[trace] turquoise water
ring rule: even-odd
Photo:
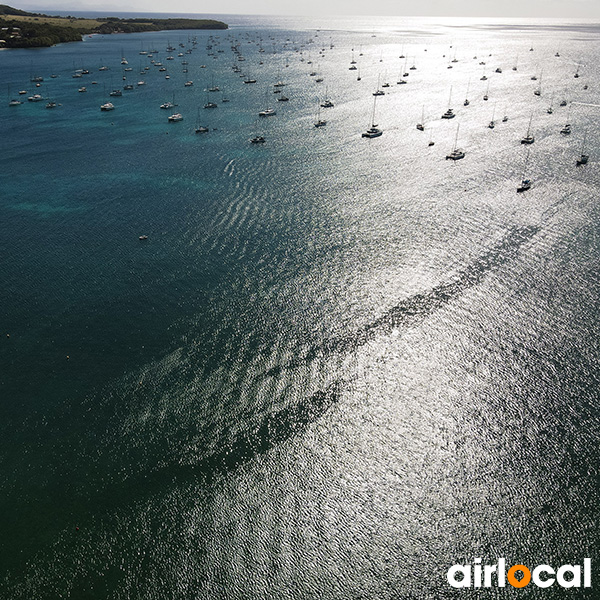
[[[463,22],[452,20],[311,19],[228,17],[229,31],[100,36],[50,49],[0,52],[0,88],[8,93],[0,107],[0,345],[2,521],[0,598],[454,598],[445,578],[448,566],[480,556],[491,565],[500,556],[532,566],[597,560],[599,425],[598,214],[598,26],[590,24]],[[367,141],[360,135],[371,123],[374,90],[388,80],[390,85],[375,107],[382,137]],[[39,92],[59,105],[53,109],[24,100],[37,90],[31,76],[44,76]],[[530,123],[536,139],[527,156],[520,142]],[[326,94],[336,106],[320,111],[326,127],[312,126]],[[461,162],[444,160],[457,142],[467,153]],[[560,599],[566,592],[556,587],[527,594]],[[169,71],[161,72],[139,51],[152,51]],[[277,102],[273,86],[279,80],[290,102]],[[523,175],[533,180],[531,191],[515,193]],[[126,82],[135,86],[118,98],[107,94]],[[591,156],[586,166],[574,166],[583,149]],[[276,117],[257,117],[267,105],[277,109]],[[458,115],[452,121],[439,118],[450,105]],[[245,85],[233,65],[258,82]],[[178,106],[170,112],[158,107],[174,97]],[[177,110],[185,119],[175,124],[166,119]],[[263,146],[248,142],[259,133],[267,139]],[[348,70],[354,55],[361,73]],[[110,99],[116,110],[99,110]],[[203,109],[208,97],[219,107]],[[211,131],[195,134],[198,123]],[[559,131],[569,121],[571,135]]]

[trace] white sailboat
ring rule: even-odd
[[[258,134],[250,139],[251,144],[263,144],[267,141],[262,133]],[[255,124],[255,129],[258,129],[258,119],[256,119]]]
[[[385,93],[380,87],[380,76],[378,76],[378,82],[376,91],[374,92],[373,93],[374,96],[380,96],[385,95]]]
[[[275,109],[271,108],[269,105],[269,96],[267,91],[265,94],[266,104],[267,102],[267,108],[261,111],[259,111],[258,116],[261,117],[267,117],[273,116],[277,115]]]
[[[530,189],[532,184],[531,180],[525,177],[527,167],[529,158],[529,149],[527,149],[527,153],[525,159],[521,181],[521,184],[517,188],[517,192],[520,193],[526,191]]]
[[[535,139],[532,133],[531,132],[531,127],[533,116],[533,112],[532,112],[529,123],[527,131],[526,136],[521,139],[521,144],[525,144],[529,145],[534,143]]]
[[[494,104],[493,112],[491,121],[489,122],[488,126],[490,129],[494,129],[495,127],[495,114],[496,104]]]
[[[328,123],[326,122],[328,121],[321,119],[320,115],[321,105],[318,101],[318,105],[317,118],[313,125],[317,128],[319,128],[324,126]]]
[[[163,109],[169,109],[173,108],[178,105],[175,102],[175,93],[173,93],[173,98],[171,102],[167,101],[160,105],[160,108]]]
[[[566,123],[560,131],[561,134],[565,135],[569,135],[571,132],[571,126],[569,122],[570,111],[571,107],[569,107],[567,115],[567,121]]]
[[[450,89],[450,94],[448,107],[447,111],[443,114],[441,118],[444,119],[451,119],[455,117],[456,116],[452,108],[451,107],[452,88],[452,86]]]
[[[205,126],[200,125],[200,110],[198,107],[197,114],[197,119],[195,128],[195,132],[196,134],[209,132],[209,128]]]
[[[534,95],[539,96],[541,96],[542,91],[542,87],[543,71],[540,74],[539,82],[538,86],[534,92]]]
[[[326,86],[325,97],[325,101],[319,105],[323,108],[330,108],[334,107],[334,106],[333,102],[329,99],[328,94],[328,89]]]
[[[8,86],[8,96],[9,100],[8,105],[11,106],[17,106],[21,104],[22,102],[16,99],[11,99],[10,96],[10,86]]]
[[[381,136],[383,132],[381,129],[379,129],[375,123],[375,115],[377,96],[375,96],[374,99],[372,114],[371,123],[371,127],[366,131],[362,133],[362,137],[367,138],[373,138]]]
[[[448,155],[446,155],[446,160],[450,159],[454,161],[459,160],[465,157],[465,152],[457,147],[459,128],[460,124],[458,124],[455,138],[454,145],[452,152]]]
[[[418,122],[416,126],[417,130],[422,131],[424,131],[424,106],[423,106],[421,119],[420,122]]]
[[[589,160],[589,155],[585,153],[585,147],[587,135],[587,131],[584,135],[584,137],[582,145],[580,157],[576,162],[576,166],[582,166],[587,164]]]

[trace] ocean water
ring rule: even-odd
[[[591,23],[361,18],[306,19],[228,16],[229,31],[173,32],[87,37],[83,42],[45,49],[0,51],[0,219],[0,569],[0,598],[12,599],[438,599],[458,596],[445,580],[449,566],[473,561],[555,565],[598,561],[600,333],[599,25]],[[592,590],[530,587],[523,590],[471,590],[468,597],[595,597]],[[35,91],[59,104],[51,110],[25,99]],[[383,136],[363,139],[374,116]],[[457,144],[467,155],[457,162],[445,159]],[[289,102],[278,102],[273,85],[280,80]],[[135,87],[112,99],[108,92],[127,83]],[[527,148],[519,142],[529,129],[536,142]],[[516,193],[522,178],[532,179],[531,190]],[[267,106],[278,110],[275,117],[257,117]],[[233,65],[258,82],[246,85]],[[173,111],[183,114],[183,122],[167,122]],[[582,152],[589,154],[588,165],[575,166]],[[374,100],[373,92],[386,82],[385,95]],[[248,141],[259,133],[267,140],[262,146]],[[111,100],[116,109],[101,113],[100,105]],[[175,100],[176,109],[160,110],[161,103]],[[318,111],[327,96],[336,106]],[[450,106],[457,117],[440,119]],[[39,89],[29,79],[43,76]],[[202,108],[210,98],[219,108]]]

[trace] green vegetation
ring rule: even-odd
[[[65,42],[80,41],[83,34],[97,33],[103,34],[141,32],[167,30],[227,29],[227,24],[213,20],[176,18],[172,19],[122,19],[115,17],[110,17],[91,19],[68,17],[59,17],[27,12],[4,5],[0,5],[0,47],[18,48],[43,47]]]
[[[25,16],[33,14],[28,12],[13,8],[9,6],[0,4],[0,15],[21,15]]]
[[[219,21],[202,19],[202,20],[180,18],[168,19],[153,19],[149,21],[148,19],[121,19],[115,17],[101,18],[97,19],[103,23],[93,30],[98,33],[124,33],[167,30],[206,29],[227,29],[228,26],[224,23]]]
[[[24,22],[13,19],[9,20],[0,18],[0,39],[3,40],[1,46],[12,48],[45,47],[64,42],[81,41],[81,31],[71,27],[53,25],[41,22]]]

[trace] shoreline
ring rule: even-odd
[[[62,43],[82,41],[83,36],[96,34],[139,33],[158,31],[225,30],[229,28],[228,24],[214,19],[164,18],[121,18],[117,17],[77,18],[71,16],[61,17],[23,11],[2,5],[0,15],[0,48],[34,48],[49,47]]]

